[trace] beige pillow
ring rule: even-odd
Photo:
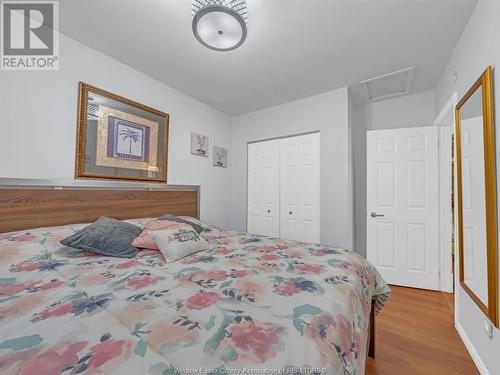
[[[172,229],[164,229],[153,231],[150,234],[159,250],[161,251],[167,262],[174,261],[198,252],[209,249],[208,243],[191,227],[184,228]]]
[[[142,232],[131,244],[137,248],[149,249],[154,250],[159,250],[151,236],[150,237],[151,232],[164,229],[193,228],[187,224],[172,221],[155,219],[146,223]]]

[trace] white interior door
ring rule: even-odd
[[[275,237],[279,237],[279,194],[280,190],[279,140],[272,140],[256,143],[248,144],[248,187],[247,232],[252,233]]]
[[[320,182],[319,133],[281,139],[280,143],[281,205],[281,217],[280,236],[283,238],[312,243],[320,243]]]
[[[386,281],[391,284],[421,288],[439,290],[439,246],[438,173],[438,135],[436,127],[422,127],[371,131],[367,131],[367,257],[377,268]]]

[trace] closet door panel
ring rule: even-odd
[[[280,168],[283,172],[286,182],[281,188],[287,191],[286,199],[281,201],[282,211],[281,216],[286,220],[286,224],[281,232],[281,237],[286,238],[292,238],[293,234],[298,228],[298,217],[297,213],[299,209],[298,204],[299,204],[300,188],[297,184],[299,177],[299,165],[297,143],[293,142],[283,142],[282,139],[280,146],[281,149]]]
[[[280,163],[281,193],[281,213],[280,232],[282,238],[308,242],[319,243],[319,227],[320,221],[319,212],[319,133],[301,136],[280,139],[281,158]]]
[[[276,237],[280,236],[279,235],[279,141],[275,140],[249,144],[248,147],[248,181],[247,232]]]

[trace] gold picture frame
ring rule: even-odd
[[[83,178],[123,180],[167,183],[168,147],[169,119],[168,114],[123,97],[93,86],[80,81],[79,88],[79,100],[77,134],[75,178]]]
[[[493,91],[492,68],[488,67],[481,76],[458,103],[455,110],[456,131],[457,183],[458,223],[459,277],[460,285],[464,290],[497,328],[499,327],[498,296],[497,241],[497,217],[495,155],[495,139],[493,109]],[[462,128],[461,111],[475,93],[481,93],[483,135],[484,155],[484,187],[486,244],[487,286],[487,304],[480,298],[465,281],[464,256],[464,222],[462,146]]]

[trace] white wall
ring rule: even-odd
[[[349,193],[348,198],[348,209],[349,217],[348,215],[349,228],[348,237],[351,241],[351,245],[350,249],[355,249],[355,229],[354,225],[355,215],[355,203],[354,180],[354,150],[353,146],[354,130],[353,131],[354,123],[354,105],[349,88],[348,90],[348,136],[347,140],[348,150],[348,189]]]
[[[366,256],[366,237],[367,233],[366,216],[367,209],[366,208],[367,195],[366,184],[367,169],[366,164],[366,128],[367,126],[366,105],[353,107],[352,125],[353,137],[353,153],[354,177],[354,249],[361,254]]]
[[[435,117],[435,98],[434,91],[428,91],[420,93],[366,104],[367,118],[367,129],[370,130],[411,127],[431,126]]]
[[[229,214],[230,168],[212,167],[212,145],[230,148],[230,117],[147,76],[97,51],[61,34],[60,43],[60,70],[45,72],[0,71],[0,177],[55,179],[72,179],[74,175],[78,82],[82,81],[137,101],[170,114],[170,133],[168,171],[168,184],[201,184],[201,216],[208,221],[225,226],[229,225]],[[209,136],[209,158],[190,155],[190,134],[192,130]]]
[[[349,189],[349,155],[351,151],[348,142],[348,92],[347,87],[315,96],[235,117],[232,121],[232,155],[230,159],[232,164],[231,187],[231,209],[230,222],[235,229],[246,230],[247,170],[247,146],[248,142],[320,130],[320,151],[321,175],[320,179],[321,193],[321,242],[351,249],[353,244],[352,233],[352,202],[352,189]]]
[[[500,96],[499,92],[500,46],[499,42],[500,28],[500,0],[480,0],[477,5],[455,49],[450,58],[436,87],[436,107],[438,112],[456,90],[459,100],[483,72],[488,65],[495,67],[494,76],[495,85],[494,106],[498,111],[500,107]],[[469,341],[473,353],[477,353],[476,359],[482,373],[500,374],[500,329],[494,329],[493,339],[489,340],[483,327],[486,317],[462,289],[457,285],[456,290],[458,317],[458,322]],[[496,154],[497,176],[497,191],[500,186],[500,140],[499,121],[496,117]],[[457,81],[453,83],[454,71],[457,75]],[[500,204],[497,204],[498,215],[500,215]]]
[[[372,130],[389,129],[411,127],[432,126],[435,115],[435,99],[434,90],[425,92],[366,104],[354,107],[353,114],[353,134],[354,168],[355,242],[355,250],[366,256],[366,215],[367,211],[366,202],[366,130]]]
[[[5,127],[6,119],[5,115],[6,111],[4,109],[6,105],[4,98],[6,90],[5,84],[3,84],[1,70],[0,72],[0,131],[3,132]],[[0,176],[1,178],[1,173],[4,169],[7,162],[6,157],[5,158],[2,150],[6,149],[5,148],[6,141],[5,140],[5,136],[2,136],[0,132]]]

